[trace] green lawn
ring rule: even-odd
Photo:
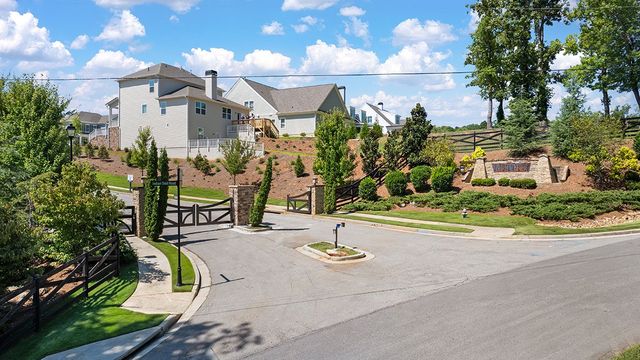
[[[137,263],[122,267],[120,278],[114,278],[102,284],[90,293],[89,298],[76,303],[43,324],[40,332],[24,337],[5,353],[0,355],[0,359],[40,359],[44,356],[98,341],[155,326],[161,323],[168,315],[150,315],[135,312],[118,307],[132,295],[136,288],[138,276]]]
[[[177,264],[178,260],[177,253],[177,248],[170,243],[163,241],[152,241],[148,240],[146,241],[162,252],[169,260],[172,272],[172,280],[173,292],[190,292],[195,282],[195,275],[193,267],[188,257],[183,253],[181,257],[182,277],[183,286],[176,286],[177,272]]]
[[[334,245],[333,243],[325,242],[316,242],[318,243],[309,244],[308,246],[314,249],[322,252],[325,253],[330,249],[334,249]],[[344,247],[340,247],[341,250],[345,252],[347,256],[356,255],[359,253],[358,252],[348,248]]]
[[[209,199],[207,202],[215,202],[229,197],[228,193],[220,189],[188,187],[181,187],[181,196]],[[129,186],[126,176],[115,175],[98,171],[97,176],[100,181],[107,183],[106,185],[123,188],[128,188]],[[275,199],[271,198],[267,200],[269,205],[286,206],[286,199]],[[176,187],[169,187],[169,193],[172,197],[176,192]],[[141,184],[134,182],[134,186],[138,186]]]
[[[640,345],[636,345],[627,349],[621,353],[612,358],[614,359],[612,360],[636,360],[640,359]]]
[[[335,217],[354,220],[358,220],[376,223],[396,226],[413,228],[420,229],[440,231],[450,232],[465,233],[469,233],[473,232],[473,229],[466,228],[462,227],[454,226],[431,224],[412,223],[397,221],[382,219],[378,219],[354,215],[336,215]]]
[[[514,235],[562,235],[579,234],[598,233],[636,229],[640,229],[640,222],[635,222],[626,224],[596,228],[575,229],[537,225],[536,220],[526,217],[503,215],[471,214],[465,219],[458,213],[436,212],[406,211],[392,211],[365,211],[364,213],[408,219],[477,226],[492,227],[511,228],[515,229]],[[398,224],[398,226],[402,226],[413,227],[413,226],[402,225]],[[375,222],[370,219],[366,219],[366,221]]]

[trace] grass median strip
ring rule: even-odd
[[[122,267],[120,278],[114,278],[102,284],[90,293],[88,298],[84,299],[65,310],[43,324],[40,332],[32,334],[22,339],[5,353],[0,356],[3,359],[40,359],[45,356],[94,342],[114,337],[159,325],[168,316],[163,314],[143,314],[124,309],[119,307],[133,294],[137,286],[138,278],[137,264],[133,263]]]
[[[336,217],[353,220],[364,221],[380,224],[388,225],[411,228],[427,230],[442,231],[446,232],[469,233],[473,232],[473,229],[455,226],[432,224],[413,223],[409,222],[397,221],[384,219],[372,218],[363,216],[351,215],[336,215]]]
[[[316,242],[318,243],[309,244],[308,246],[314,249],[327,254],[327,250],[334,249],[334,245],[333,243],[325,242]],[[359,252],[349,248],[342,246],[338,248],[343,252],[348,256],[350,256],[359,254]]]
[[[193,267],[188,257],[183,253],[181,257],[182,277],[183,286],[176,286],[178,258],[177,253],[177,248],[169,242],[163,241],[157,241],[145,240],[150,244],[162,252],[168,259],[171,267],[172,285],[173,292],[190,292],[195,282],[195,275]]]

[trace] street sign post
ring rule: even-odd
[[[132,174],[128,174],[127,177],[127,178],[129,185],[129,191],[132,192],[132,184],[134,180],[134,176]]]
[[[177,275],[176,286],[182,286],[181,252],[181,225],[182,221],[181,212],[180,187],[181,181],[181,170],[178,166],[177,171],[177,181],[159,180],[152,180],[151,185],[155,187],[168,186],[176,186],[177,197],[178,217],[178,224],[177,229],[178,243],[177,247],[178,253],[178,258]]]

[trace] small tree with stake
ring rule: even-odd
[[[269,194],[271,186],[272,178],[272,158],[269,158],[267,162],[266,168],[263,177],[259,190],[258,194],[251,209],[250,214],[249,222],[252,227],[258,227],[262,223],[265,209]]]
[[[221,162],[222,165],[232,177],[234,186],[236,183],[236,176],[245,172],[248,163],[254,155],[253,148],[248,144],[238,139],[233,139],[232,141],[227,143],[222,146],[223,158]]]

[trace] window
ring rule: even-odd
[[[244,104],[244,106],[250,108],[250,109],[254,109],[254,101],[245,101]]]
[[[286,120],[285,118],[281,118],[280,121],[280,128],[285,128],[286,126]]]
[[[161,101],[160,104],[161,115],[166,115],[167,111],[167,102],[165,101]]]
[[[149,91],[150,93],[154,93],[155,89],[155,81],[153,80],[149,80]]]
[[[232,110],[229,108],[222,107],[223,112],[222,117],[224,119],[231,120],[232,118]]]
[[[395,124],[400,124],[401,118],[401,116],[400,115],[396,115],[395,118]]]
[[[367,123],[371,124],[372,122],[372,116],[368,116],[367,119]]]
[[[147,104],[142,104],[141,109],[142,114],[143,114],[147,113]]]
[[[204,128],[197,128],[197,135],[198,139],[206,139],[204,131]]]
[[[196,101],[195,105],[196,109],[196,114],[205,115],[206,115],[206,104],[203,102]]]

